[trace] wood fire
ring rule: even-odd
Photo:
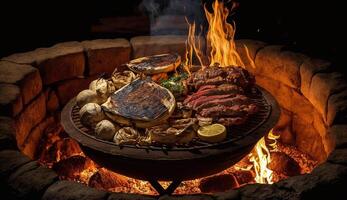
[[[175,194],[185,194],[206,193],[221,192],[230,189],[241,187],[247,184],[258,183],[272,183],[294,175],[302,174],[311,172],[317,163],[308,156],[292,146],[284,145],[280,141],[276,140],[276,148],[270,147],[272,143],[266,143],[267,139],[263,138],[255,147],[250,156],[247,156],[238,163],[219,173],[208,177],[182,182],[175,192]],[[115,173],[95,164],[94,162],[84,155],[77,142],[67,136],[59,124],[47,128],[46,136],[43,140],[41,150],[39,154],[39,162],[43,165],[54,169],[58,174],[61,179],[77,181],[98,189],[116,192],[136,193],[141,194],[157,195],[156,191],[148,182],[131,178]],[[265,147],[269,150],[260,155],[255,154],[259,148],[263,152]],[[271,132],[267,138],[277,139]],[[164,182],[160,182],[164,187],[169,185],[169,182]],[[261,160],[266,164],[259,164],[257,160]]]

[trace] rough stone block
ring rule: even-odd
[[[45,116],[46,112],[46,108],[45,97],[43,93],[41,93],[38,97],[31,102],[16,119],[16,138],[18,147],[20,148],[24,142],[28,134],[29,134],[33,127],[34,127],[42,121]]]
[[[311,85],[312,77],[317,73],[327,71],[329,70],[329,65],[330,67],[331,63],[325,60],[317,59],[312,59],[306,59],[303,63],[300,68],[301,84],[301,91],[307,99],[309,97],[310,85]]]
[[[342,148],[344,149],[336,149],[330,154],[328,158],[328,162],[334,163],[336,164],[340,164],[347,165],[347,148]]]
[[[19,87],[15,85],[9,84],[2,84],[4,83],[0,84],[0,111],[1,115],[13,117],[19,114],[23,108],[23,104],[21,96]]]
[[[109,200],[157,200],[157,198],[153,196],[144,195],[132,194],[115,193],[113,193],[106,199]]]
[[[37,148],[38,148],[42,137],[47,127],[54,124],[55,120],[54,117],[49,117],[45,119],[39,124],[35,127],[33,129],[30,133],[26,138],[21,148],[23,153],[33,160],[36,159]]]
[[[244,187],[240,188],[241,195],[241,199],[297,199],[297,196],[292,192],[284,190],[280,190],[277,188],[271,185],[255,184],[250,184],[252,185],[247,185]]]
[[[300,89],[300,67],[301,65],[307,57],[302,54],[292,52],[288,51],[282,51],[283,47],[281,46],[267,46],[262,49],[256,54],[255,62],[256,66],[256,74],[259,74],[263,76],[269,77],[276,80],[281,82],[291,87],[296,89]]]
[[[230,191],[225,191],[227,192],[213,194],[214,199],[219,200],[239,200],[240,198],[240,192],[237,190],[228,190]]]
[[[307,122],[306,122],[298,116],[294,115],[293,118],[293,122],[292,127],[294,135],[295,133],[296,139],[296,146],[302,151],[310,155],[311,156],[320,163],[324,162],[327,157],[327,153],[325,151],[324,145],[321,137],[319,134],[311,124],[307,124]]]
[[[212,200],[214,199],[210,196],[208,195],[199,194],[195,195],[171,195],[173,196],[165,195],[161,196],[158,200]]]
[[[95,75],[94,77],[82,78],[78,78],[65,81],[57,85],[57,95],[59,99],[59,101],[62,106],[64,105],[70,100],[74,97],[81,91],[85,89],[88,89],[90,82],[96,79]]]
[[[313,112],[315,108],[312,105],[308,100],[294,89],[273,79],[266,77],[258,75],[256,77],[256,83],[268,90],[276,99],[279,102],[280,106],[295,114],[299,115],[305,121],[310,124],[313,122]]]
[[[60,105],[59,100],[57,95],[55,91],[56,90],[50,89],[52,88],[47,88],[44,92],[46,100],[47,113],[55,113],[58,109],[59,111]]]
[[[8,184],[11,189],[12,196],[16,197],[18,199],[40,199],[46,187],[47,187],[53,183],[58,180],[57,174],[52,170],[39,165],[35,160],[26,164],[19,168],[13,173],[11,175],[8,180]]]
[[[14,121],[13,119],[8,117],[4,117],[0,116],[0,150],[11,149],[17,149],[15,139],[14,137],[15,133],[14,125]]]
[[[333,124],[346,124],[347,122],[347,92],[346,90],[339,93],[334,94],[329,97],[327,108],[327,116],[326,123],[330,126]]]
[[[330,127],[328,131],[335,139],[335,144],[336,148],[346,148],[347,146],[347,125],[345,124],[343,125],[334,125]]]
[[[292,119],[293,113],[283,108],[281,108],[281,114],[279,119],[276,125],[274,126],[273,131],[281,133],[280,139],[282,143],[288,144],[295,145],[295,136],[292,131]]]
[[[4,83],[15,84],[20,88],[22,99],[23,97],[23,103],[25,104],[29,103],[32,99],[38,95],[42,89],[42,81],[38,70],[35,68],[29,65],[25,65],[4,61],[0,61],[0,83]]]
[[[132,54],[132,58],[136,58],[146,56],[158,54],[169,53],[177,53],[181,56],[182,60],[185,56],[185,42],[187,37],[185,36],[173,35],[166,35],[164,36],[141,36],[132,38],[130,41],[133,50]]]
[[[79,183],[70,181],[58,181],[49,187],[44,194],[42,198],[42,200],[67,200],[65,199],[74,200],[99,200],[106,199],[107,193],[103,191],[98,190],[91,188]]]
[[[84,47],[87,54],[88,65],[88,74],[91,75],[105,73],[110,76],[114,70],[119,66],[129,61],[131,54],[131,47],[129,41],[125,39],[98,39],[100,40],[85,41],[81,42]]]
[[[255,62],[256,55],[259,50],[266,46],[266,43],[259,41],[253,40],[243,39],[241,40],[236,40],[235,43],[236,45],[236,49],[240,56],[247,70],[253,73],[255,73],[256,69]]]
[[[342,91],[346,89],[347,89],[347,84],[345,80],[345,78],[342,74],[335,72],[331,72],[333,73],[318,73],[313,76],[310,88],[309,95],[308,99],[318,111],[322,114],[325,121],[327,121],[327,109],[328,99],[331,95]]]
[[[16,150],[2,150],[4,151],[0,151],[0,180],[8,177],[10,174],[11,173],[19,167],[31,161],[30,160],[29,158],[18,151]]]

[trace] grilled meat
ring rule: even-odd
[[[181,62],[181,57],[177,54],[159,54],[161,55],[156,55],[143,57],[132,60],[128,63],[126,64],[128,68],[135,72],[139,73],[150,74],[156,74],[173,71],[179,66]]]
[[[229,83],[234,84],[239,86],[245,90],[247,90],[254,85],[255,81],[254,76],[248,73],[248,71],[240,67],[229,66],[227,67],[208,67],[203,70],[200,70],[192,74],[188,81],[188,85],[194,87],[192,88],[198,89],[203,86],[206,85],[219,85],[223,83]]]
[[[204,96],[200,96],[199,98],[189,102],[185,105],[189,108],[191,108],[193,109],[201,105],[206,102],[218,99],[220,99],[232,97],[232,95],[226,94],[221,94],[223,95],[218,95]]]
[[[206,88],[208,87],[201,87],[204,89],[199,89],[197,92],[192,95],[191,95],[185,99],[184,104],[189,104],[189,102],[193,101],[201,97],[202,96],[208,96],[226,94],[234,95],[238,94],[242,94],[243,92],[242,88],[241,88],[238,86],[230,84],[222,84],[222,85]]]
[[[195,107],[195,110],[199,112],[203,109],[215,106],[222,105],[226,106],[243,105],[241,104],[246,105],[250,104],[250,102],[249,98],[243,95],[237,95],[234,97],[221,99],[217,99],[210,101],[208,101],[204,103],[199,106]]]
[[[112,94],[107,101],[102,106],[107,115],[119,123],[128,124],[130,123],[124,123],[124,121],[138,120],[142,122],[151,122],[155,124],[161,122],[163,118],[167,119],[171,114],[175,106],[175,99],[171,92],[150,80],[151,79],[144,80],[140,79],[136,79],[136,80]],[[119,116],[123,119],[117,120]]]
[[[207,108],[202,109],[199,113],[202,117],[243,117],[252,114],[256,111],[256,106],[252,104],[248,105],[235,105],[231,106],[219,105]]]

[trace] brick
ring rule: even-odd
[[[129,41],[125,39],[98,39],[100,40],[83,41],[82,44],[87,54],[88,65],[88,75],[91,75],[105,73],[110,76],[114,70],[121,65],[129,61],[131,54],[131,47]]]
[[[317,110],[318,112],[322,114],[324,120],[327,121],[327,109],[328,99],[331,95],[342,91],[346,89],[347,89],[347,84],[345,81],[345,77],[341,74],[337,72],[334,72],[330,73],[318,73],[313,76],[312,80],[308,97],[309,100]]]
[[[48,117],[41,122],[35,127],[33,129],[28,135],[25,140],[21,147],[23,153],[33,160],[36,159],[37,151],[38,147],[39,149],[40,142],[45,131],[49,126],[54,124],[56,122],[55,121],[54,117]]]
[[[5,61],[0,61],[0,83],[4,83],[15,84],[20,88],[21,95],[23,99],[23,104],[27,104],[35,97],[39,94],[42,89],[42,81],[38,70],[35,68],[29,65],[23,65]]]
[[[45,116],[46,112],[45,96],[42,92],[37,98],[33,100],[33,102],[28,105],[23,111],[16,119],[16,139],[18,147],[22,146],[28,134],[29,134],[33,127],[34,127],[42,121]]]
[[[326,123],[330,126],[333,124],[346,124],[347,122],[347,90],[331,95],[328,100],[327,110]]]
[[[90,82],[96,79],[96,77],[89,77],[87,78],[78,78],[65,81],[57,85],[57,95],[62,106],[63,105],[64,105],[70,100],[74,97],[81,91],[85,89],[88,89],[89,85]]]
[[[47,88],[44,92],[46,100],[47,113],[54,113],[59,110],[60,106],[59,100],[55,90],[51,89],[52,88]]]
[[[166,35],[164,36],[141,36],[132,38],[130,41],[133,50],[132,54],[132,58],[136,58],[146,56],[158,54],[169,53],[177,53],[181,56],[182,60],[185,56],[185,42],[187,38],[186,36],[172,35]]]
[[[49,187],[45,192],[42,198],[42,200],[63,200],[67,199],[72,200],[97,200],[106,199],[107,193],[103,191],[97,190],[93,188],[88,187],[80,183],[69,181],[58,181]]]
[[[266,46],[266,43],[259,41],[253,40],[244,39],[240,40],[236,40],[235,42],[236,46],[236,49],[240,56],[247,70],[253,73],[255,73],[256,68],[255,63],[255,61],[256,55],[258,51]]]
[[[305,55],[288,51],[283,51],[283,46],[267,46],[259,50],[259,51],[256,55],[255,61],[256,69],[256,74],[260,74],[260,75],[272,78],[285,84],[290,87],[297,89],[300,89],[300,67],[301,65],[307,57]]]
[[[23,108],[23,104],[22,99],[20,94],[20,90],[18,86],[10,84],[0,84],[0,112],[2,116],[8,116],[13,117],[17,115],[21,112]]]
[[[313,59],[308,59],[304,61],[300,68],[301,84],[301,91],[305,97],[309,98],[309,94],[312,78],[316,73],[327,71],[329,70],[329,65],[330,67],[331,63],[325,60],[317,59],[315,59],[311,58]]]

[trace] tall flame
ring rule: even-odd
[[[273,172],[272,170],[268,168],[268,166],[271,161],[270,151],[267,146],[265,140],[264,136],[258,142],[255,146],[252,153],[250,154],[249,159],[253,164],[254,169],[255,173],[255,181],[258,183],[263,183],[272,184],[273,182]],[[267,138],[274,141],[272,142],[274,143],[267,144],[272,148],[271,151],[276,151],[277,147],[277,139],[281,136],[274,135],[274,134],[271,129],[267,137]]]
[[[236,47],[234,39],[236,29],[235,28],[235,24],[230,24],[226,21],[229,14],[229,10],[225,7],[224,3],[220,2],[217,0],[212,4],[213,12],[209,12],[205,5],[204,9],[205,13],[208,23],[208,30],[206,38],[206,43],[208,48],[209,54],[209,65],[211,66],[217,64],[222,67],[233,65],[234,66],[244,66],[244,64],[241,59],[241,58],[236,50]],[[199,40],[195,34],[196,25],[194,23],[190,24],[188,21],[189,29],[188,38],[186,44],[186,70],[192,65],[192,60],[193,54],[197,57],[199,61],[201,66],[204,66],[203,60],[204,52],[199,42],[197,43]],[[234,6],[230,9],[233,10]]]

